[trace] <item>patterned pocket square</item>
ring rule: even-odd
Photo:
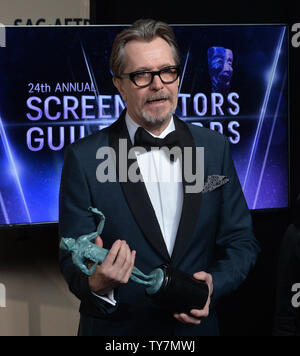
[[[207,182],[205,182],[204,187],[202,193],[210,192],[229,182],[229,179],[225,176],[215,175],[211,175],[207,177]]]

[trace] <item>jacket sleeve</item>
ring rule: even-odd
[[[214,288],[213,293],[212,304],[221,297],[227,295],[237,289],[241,283],[245,280],[251,268],[253,268],[260,250],[258,243],[253,233],[251,216],[231,157],[230,149],[228,140],[226,138],[224,147],[223,166],[223,175],[229,178],[229,182],[222,187],[222,202],[219,227],[216,239],[217,256],[209,271],[212,275]]]
[[[97,227],[96,222],[92,213],[88,211],[88,207],[92,206],[92,199],[87,180],[80,161],[71,145],[66,149],[64,162],[61,179],[59,199],[59,237],[62,238],[64,237],[77,238],[82,235],[96,231]],[[116,306],[111,305],[93,294],[90,289],[87,276],[73,263],[71,253],[59,250],[59,259],[60,269],[64,277],[68,284],[70,291],[78,297],[84,305],[91,305],[93,310],[97,309],[100,313],[107,314],[113,312],[117,308],[118,300],[118,292],[115,293],[115,298],[117,302]]]

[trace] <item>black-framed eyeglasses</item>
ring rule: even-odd
[[[146,70],[142,71],[137,71],[129,73],[125,73],[119,76],[119,78],[127,78],[131,80],[136,86],[141,87],[145,87],[150,85],[153,81],[155,75],[158,75],[163,83],[166,84],[170,84],[176,81],[180,74],[180,66],[178,65],[173,65],[175,66],[171,66],[165,67],[157,71],[150,71]]]

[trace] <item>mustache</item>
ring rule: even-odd
[[[161,100],[166,100],[170,99],[170,95],[166,94],[162,94],[163,93],[159,94],[155,94],[151,96],[147,97],[143,100],[143,104],[145,104],[149,102]]]

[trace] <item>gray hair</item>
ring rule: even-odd
[[[118,34],[115,39],[113,44],[112,49],[110,60],[110,68],[114,76],[118,77],[123,73],[126,66],[124,51],[124,47],[129,41],[136,40],[141,40],[147,42],[151,41],[156,37],[160,37],[166,41],[170,45],[176,65],[180,65],[180,53],[178,45],[173,31],[169,25],[163,22],[150,19],[140,19],[133,23],[131,27],[125,29]]]

